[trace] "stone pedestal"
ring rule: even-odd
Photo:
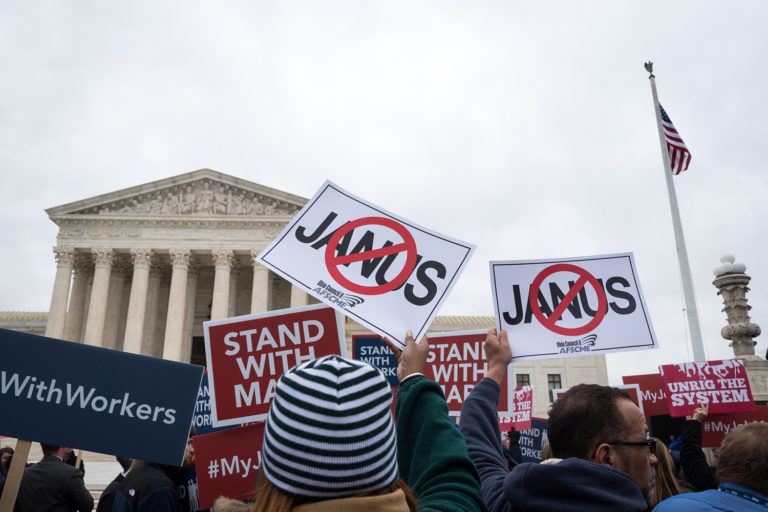
[[[749,314],[750,308],[746,295],[749,290],[748,285],[751,279],[745,272],[746,268],[744,264],[735,262],[735,258],[730,255],[726,255],[721,258],[722,265],[713,270],[717,278],[712,283],[718,290],[718,294],[722,296],[728,323],[721,331],[722,337],[731,341],[730,345],[733,350],[734,356],[743,360],[748,376],[753,397],[756,402],[764,403],[768,402],[768,361],[755,354],[754,348],[756,343],[752,338],[760,335],[762,329],[756,324],[752,323]]]

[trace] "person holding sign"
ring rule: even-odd
[[[593,512],[644,512],[652,495],[654,468],[657,462],[652,450],[656,442],[648,438],[644,415],[624,390],[604,386],[583,384],[572,387],[555,402],[550,410],[547,430],[554,457],[562,459],[553,464],[522,463],[508,471],[503,456],[497,412],[501,382],[512,359],[512,353],[505,329],[498,335],[495,328],[488,331],[485,346],[488,368],[486,375],[472,390],[462,409],[461,430],[465,437],[470,456],[480,472],[483,496],[490,511],[535,510],[581,510]]]
[[[392,397],[387,381],[379,371],[365,363],[330,355],[294,367],[280,378],[265,426],[261,468],[257,479],[254,511],[391,511],[444,510],[484,511],[478,476],[468,456],[464,442],[448,417],[445,399],[438,385],[421,376],[428,352],[428,341],[416,344],[410,335],[397,368],[402,383],[396,410],[397,428],[390,411]]]

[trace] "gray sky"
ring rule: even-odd
[[[764,64],[768,41],[763,34],[768,3],[696,1],[590,2],[429,1],[221,2],[9,1],[0,4],[0,230],[2,236],[0,310],[47,311],[55,270],[52,250],[57,230],[43,209],[206,167],[310,198],[325,179],[424,226],[476,244],[479,248],[440,314],[492,314],[488,261],[566,257],[632,251],[661,349],[608,356],[609,372],[614,383],[624,374],[653,372],[657,365],[691,360],[674,241],[649,84],[642,62],[654,60],[660,99],[693,154],[690,170],[675,179],[708,358],[717,359],[732,355],[719,330],[727,322],[711,280],[722,253],[732,252],[752,277],[752,320],[768,330],[768,239],[766,229],[768,187],[763,143],[768,78]],[[759,336],[757,350],[764,355],[768,344]]]

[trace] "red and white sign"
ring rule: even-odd
[[[669,414],[669,413],[662,377],[657,373],[655,374],[649,374],[626,376],[622,377],[624,384],[637,384],[639,387],[643,410],[646,416],[663,415]]]
[[[484,347],[487,331],[464,331],[449,333],[429,333],[430,351],[424,370],[424,375],[440,385],[445,394],[450,416],[459,416],[463,403],[476,383],[483,379],[487,372],[487,365]],[[512,381],[512,366],[508,365],[507,374],[502,382],[499,408],[500,414],[508,414],[511,407],[510,396],[507,383]]]
[[[657,348],[657,344],[638,279],[632,253],[560,259],[490,262],[492,287],[497,327],[508,330],[513,347],[513,360],[526,360],[559,357],[569,357],[621,351]]]
[[[709,415],[704,420],[702,426],[702,447],[719,447],[727,434],[738,426],[748,423],[768,421],[768,406],[756,406],[756,410],[751,412],[734,413],[713,415]]]
[[[208,367],[211,408],[211,420],[214,427],[233,425],[265,419],[280,376],[294,366],[326,355],[335,354],[346,357],[346,343],[340,314],[325,305],[314,305],[304,307],[204,322],[205,345]]]
[[[622,385],[611,386],[626,391],[629,395],[632,402],[639,407],[647,417],[647,415],[644,411],[641,395],[640,388],[637,384],[626,384]],[[553,398],[553,402],[557,401],[562,395],[571,388],[557,388],[552,390]]]
[[[264,429],[265,423],[259,422],[251,425],[193,437],[193,443],[195,450],[195,467],[198,485],[199,509],[204,510],[210,509],[217,498],[223,496],[238,500],[252,498],[257,473],[261,464]]]
[[[503,433],[513,427],[518,431],[527,430],[531,428],[532,415],[533,409],[533,391],[532,386],[524,386],[513,389],[511,393],[512,403],[510,414],[499,417],[500,427]]]
[[[669,409],[670,416],[675,417],[691,415],[701,402],[709,404],[709,414],[755,411],[755,406],[743,361],[736,359],[684,363],[659,366],[659,372],[664,383]]]
[[[314,196],[256,260],[302,289],[377,333],[404,348],[406,331],[411,330],[417,341],[423,336],[473,253],[474,246],[424,228],[357,197],[327,181]]]

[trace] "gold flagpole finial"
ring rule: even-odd
[[[649,61],[644,64],[645,69],[650,73],[649,79],[650,78],[654,78],[655,76],[653,73],[653,62],[651,61]]]

